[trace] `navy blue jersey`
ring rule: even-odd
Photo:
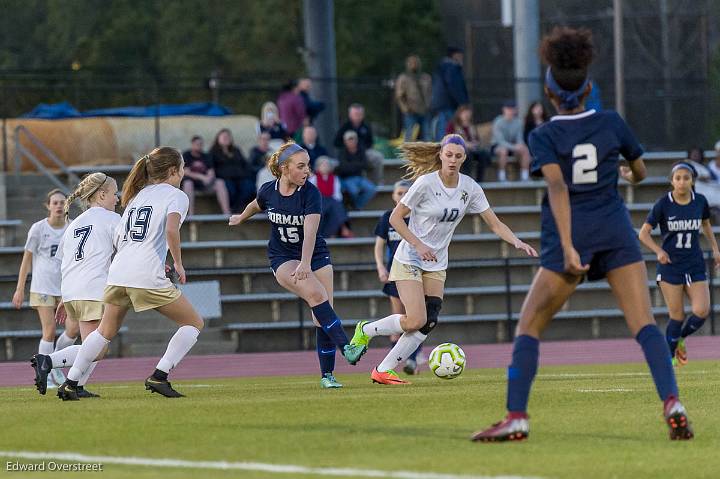
[[[622,118],[614,111],[598,112],[591,110],[579,114],[555,116],[548,122],[532,131],[529,138],[530,148],[533,159],[531,171],[534,176],[542,176],[541,168],[545,165],[558,164],[568,187],[570,200],[573,244],[580,254],[631,247],[640,249],[627,209],[617,189],[619,160],[620,154],[630,162],[642,156],[644,151]],[[546,193],[543,201],[542,214],[542,250],[560,249],[559,238]]]
[[[688,273],[705,270],[705,266],[699,237],[703,220],[710,218],[710,212],[707,200],[703,195],[691,192],[691,201],[685,205],[680,205],[674,200],[672,193],[668,192],[655,203],[646,220],[653,228],[659,225],[663,240],[662,249],[669,254],[671,263],[663,266],[677,272]]]
[[[402,239],[400,235],[392,226],[389,221],[392,210],[388,210],[381,217],[376,226],[374,234],[386,241],[387,251],[386,259],[387,269],[390,269],[396,251]],[[407,225],[409,222],[409,217],[404,219]]]
[[[268,255],[271,259],[279,257],[300,260],[302,256],[302,247],[304,236],[304,220],[306,215],[322,213],[321,195],[317,187],[309,182],[298,188],[289,196],[283,196],[278,189],[279,180],[273,180],[262,185],[257,194],[257,202],[261,209],[266,211],[271,224],[271,233],[268,245]],[[318,233],[315,244],[313,255],[329,253],[324,239]]]

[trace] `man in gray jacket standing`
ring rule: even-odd
[[[498,181],[507,181],[506,168],[509,157],[512,156],[516,158],[520,168],[521,180],[525,181],[529,179],[529,172],[530,156],[529,151],[523,140],[523,125],[521,121],[517,116],[517,108],[515,102],[511,100],[504,102],[502,109],[502,114],[496,117],[493,122],[492,149],[492,153],[497,156]]]

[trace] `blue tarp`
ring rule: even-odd
[[[212,103],[198,103],[174,105],[161,105],[142,107],[125,107],[91,110],[80,112],[67,102],[53,104],[40,104],[27,114],[22,115],[23,118],[54,119],[109,116],[120,117],[144,117],[190,115],[205,116],[223,116],[232,114],[231,110],[223,106]]]

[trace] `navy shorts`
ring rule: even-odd
[[[382,291],[385,295],[397,298],[399,298],[399,293],[397,289],[396,283],[393,281],[387,283],[383,286]]]
[[[582,264],[589,264],[590,268],[586,275],[589,281],[595,281],[605,278],[608,272],[621,267],[637,262],[642,261],[642,254],[638,245],[630,242],[627,246],[613,249],[588,253],[579,252]],[[564,273],[564,256],[561,248],[557,248],[550,254],[544,255],[541,259],[541,266],[549,270],[559,273]]]
[[[328,265],[332,265],[332,264],[329,252],[323,252],[314,254],[311,260],[311,270],[316,271]],[[285,263],[293,260],[300,261],[300,258],[292,257],[280,257],[276,256],[274,257],[270,257],[270,265],[273,272],[275,274],[280,266]]]
[[[657,267],[657,273],[656,280],[658,283],[662,281],[674,285],[688,285],[697,282],[707,281],[707,275],[706,271],[682,272],[675,271],[671,268],[667,268],[666,265],[659,265]]]

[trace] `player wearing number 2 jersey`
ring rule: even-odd
[[[317,235],[322,210],[320,193],[316,186],[307,181],[310,172],[308,152],[293,142],[287,142],[268,159],[268,167],[276,179],[261,186],[256,197],[241,214],[232,216],[229,222],[231,226],[239,225],[261,211],[266,211],[271,225],[270,239],[268,243],[268,256],[273,273],[281,286],[306,301],[311,308],[316,327],[317,352],[321,371],[321,388],[338,388],[342,386],[333,375],[335,362],[336,348],[340,349],[346,360],[351,364],[356,364],[365,350],[350,345],[339,318],[332,307],[333,295],[333,272],[329,251],[323,238]]]
[[[396,385],[407,384],[394,370],[400,362],[406,360],[427,337],[437,324],[442,302],[448,259],[448,248],[455,229],[466,213],[479,214],[497,236],[531,256],[538,256],[533,248],[516,238],[512,231],[500,221],[491,209],[482,188],[468,176],[460,173],[460,167],[467,157],[465,142],[459,135],[448,135],[439,143],[406,143],[400,147],[415,182],[401,199],[390,216],[390,223],[402,238],[394,257],[389,276],[389,281],[395,281],[402,302],[405,307],[405,314],[394,314],[373,322],[363,321],[358,323],[351,343],[367,349],[371,337],[403,334],[385,358],[371,373],[372,381],[379,384]],[[403,219],[409,215],[409,225]]]
[[[197,340],[203,321],[180,291],[166,278],[165,261],[169,250],[181,283],[186,281],[180,247],[180,227],[188,211],[189,199],[179,188],[183,175],[183,158],[178,150],[168,147],[159,147],[136,162],[123,187],[122,202],[125,210],[114,236],[117,252],[110,266],[104,297],[105,309],[99,327],[90,334],[84,342],[68,375],[68,379],[58,391],[58,396],[64,400],[78,400],[77,391],[78,381],[96,358],[101,358],[112,339],[117,333],[130,306],[137,312],[154,309],[178,324],[179,328],[170,340],[166,351],[153,372],[145,381],[146,389],[171,398],[182,397],[168,382],[168,374],[185,356]]]
[[[472,440],[483,441],[523,440],[529,436],[527,409],[530,389],[537,370],[540,335],[586,274],[590,280],[606,277],[623,312],[629,328],[642,348],[664,407],[664,414],[672,439],[690,439],[693,435],[685,410],[678,398],[678,390],[667,345],[653,318],[647,283],[647,273],[629,215],[617,190],[619,153],[629,161],[630,166],[621,169],[624,178],[633,184],[641,181],[647,173],[641,158],[642,149],[624,122],[616,113],[585,111],[584,102],[593,87],[587,75],[593,56],[592,36],[588,30],[557,27],[543,39],[541,50],[548,67],[545,79],[545,93],[560,114],[530,134],[530,147],[533,158],[532,173],[543,176],[548,186],[542,209],[541,265],[522,307],[510,365],[508,369],[507,416],[504,420],[472,436]]]
[[[687,363],[687,354],[685,338],[701,328],[709,314],[710,306],[710,298],[704,257],[699,237],[702,230],[712,250],[716,266],[720,264],[720,252],[712,230],[708,201],[703,195],[695,193],[693,188],[697,170],[687,162],[679,162],[672,166],[670,175],[672,190],[660,198],[653,207],[640,231],[640,240],[650,249],[656,253],[658,261],[656,278],[668,308],[669,320],[666,330],[666,338],[675,364],[681,366]],[[662,248],[658,246],[649,233],[659,225],[663,240]],[[690,298],[692,313],[685,322],[684,301],[685,293]]]

